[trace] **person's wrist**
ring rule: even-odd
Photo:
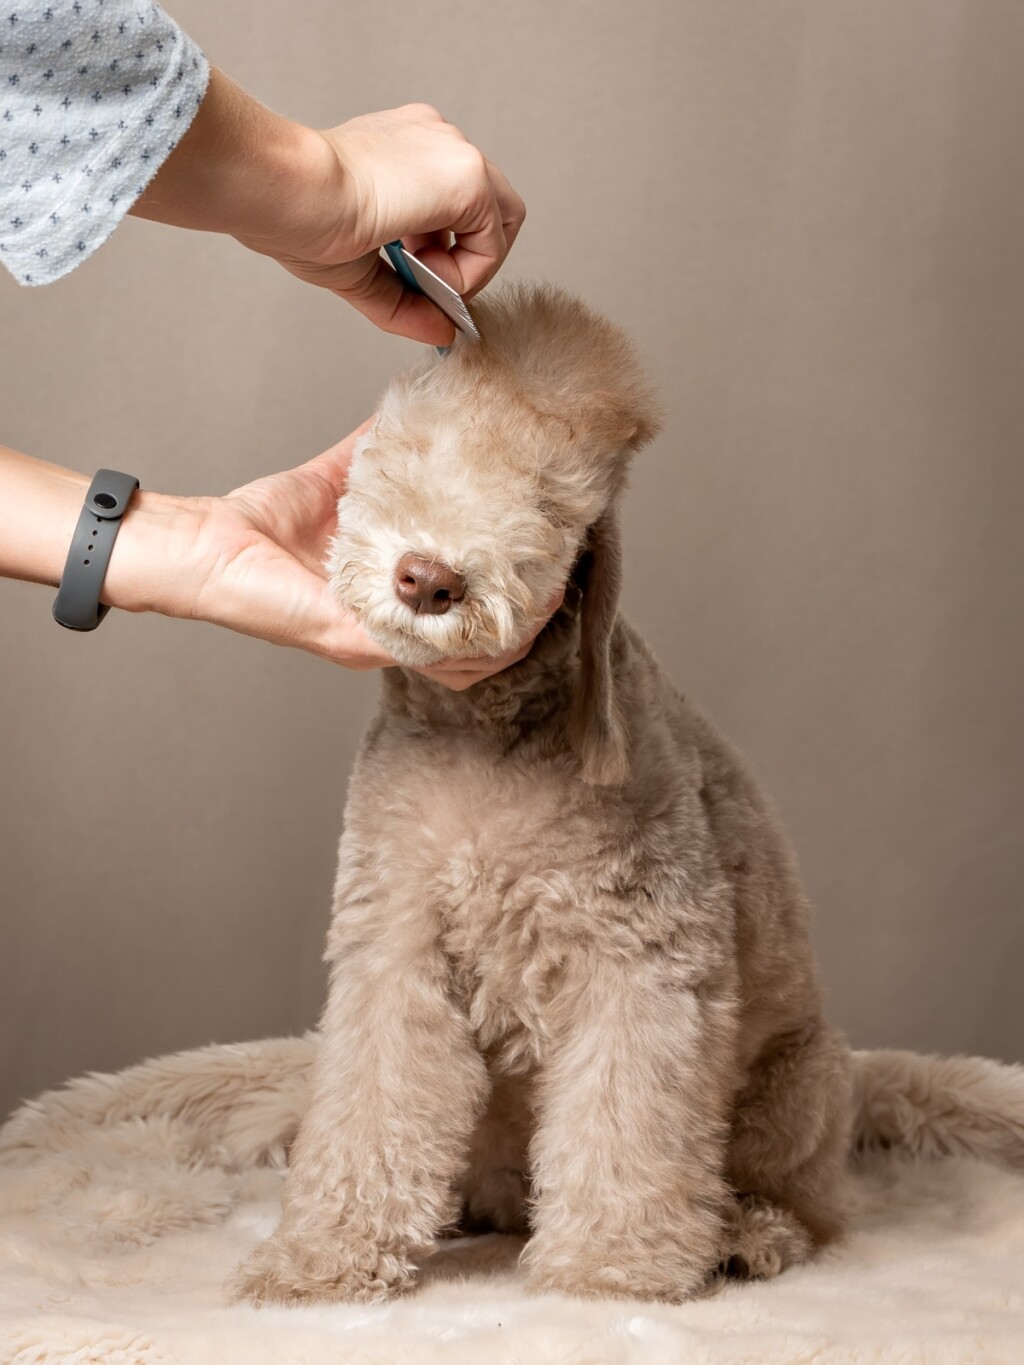
[[[359,139],[351,137],[348,123],[333,128],[315,131],[322,148],[323,164],[324,204],[329,207],[333,233],[332,253],[337,260],[346,258],[354,260],[379,247],[393,236],[392,225],[381,221],[374,168],[359,152]]]
[[[141,490],[134,495],[121,522],[100,596],[101,601],[113,607],[132,612],[153,611],[167,616],[192,617],[202,583],[202,572],[197,563],[197,552],[209,499],[168,495]]]
[[[319,131],[274,116],[273,131],[260,150],[260,173],[262,184],[258,202],[239,207],[239,200],[235,201],[236,223],[228,230],[247,248],[275,258],[299,257],[315,258],[318,246],[329,245],[334,249],[351,235],[346,225],[348,213],[344,168],[328,139]]]
[[[232,235],[252,249],[274,255],[309,231],[326,230],[330,193],[340,169],[330,144],[323,134],[267,109],[215,68],[211,73],[208,89],[195,119],[151,183],[130,210],[133,215],[183,227]]]

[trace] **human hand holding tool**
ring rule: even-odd
[[[325,131],[314,131],[269,111],[214,68],[205,97],[189,130],[130,212],[135,215],[181,226],[229,234],[254,251],[272,257],[297,277],[343,297],[382,329],[438,346],[452,342],[452,327],[429,299],[406,288],[379,253],[383,244],[398,239],[459,295],[471,297],[492,279],[510,250],[526,215],[524,203],[503,174],[433,107],[422,103],[362,116]]]

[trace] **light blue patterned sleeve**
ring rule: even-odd
[[[155,4],[133,0],[0,0],[0,260],[23,285],[42,285],[62,277],[104,243],[182,136],[200,105],[208,80],[208,63],[193,41]]]

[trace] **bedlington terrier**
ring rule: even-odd
[[[785,835],[743,760],[671,683],[643,641],[619,614],[619,507],[631,455],[655,435],[658,414],[629,342],[618,329],[560,290],[520,287],[475,305],[483,342],[464,342],[393,381],[354,457],[329,564],[333,589],[403,666],[384,673],[382,700],[351,777],[326,956],[332,970],[310,1105],[291,1150],[280,1225],[237,1272],[234,1292],[253,1301],[378,1300],[408,1288],[437,1237],[460,1223],[526,1235],[523,1263],[536,1290],[679,1301],[703,1292],[723,1272],[772,1276],[836,1236],[842,1227],[851,1114],[850,1058],[843,1038],[826,1022],[808,932],[809,911]],[[521,663],[458,694],[411,670],[442,658],[501,654],[525,637],[567,579],[566,599]]]

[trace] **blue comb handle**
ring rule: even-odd
[[[424,292],[409,268],[402,254],[402,244],[400,239],[384,244],[384,250],[393,268],[404,286],[413,292],[422,295]],[[451,348],[438,346],[434,348],[439,355],[446,356]]]
[[[405,287],[416,293],[423,293],[409,268],[402,254],[402,244],[400,239],[384,244],[384,249],[396,273]]]

